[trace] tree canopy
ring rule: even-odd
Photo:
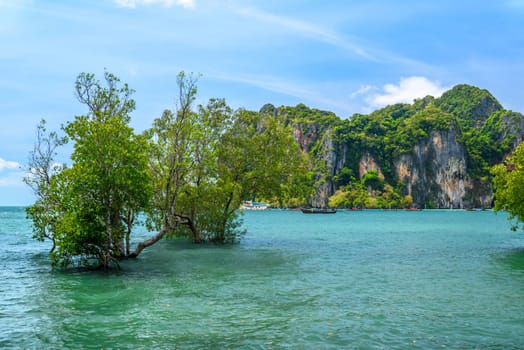
[[[75,88],[77,99],[88,108],[85,114],[77,116],[63,127],[64,138],[54,132],[48,133],[43,121],[37,129],[37,140],[28,166],[32,173],[25,180],[34,190],[38,200],[26,210],[33,223],[35,238],[53,240],[51,256],[55,265],[83,265],[107,268],[124,258],[136,258],[143,250],[165,237],[176,235],[191,238],[196,244],[206,241],[221,242],[234,242],[241,236],[239,207],[242,201],[258,197],[281,201],[290,193],[297,193],[295,177],[304,173],[306,162],[293,138],[290,126],[286,126],[282,118],[243,110],[233,111],[223,99],[210,99],[206,105],[194,106],[197,90],[197,76],[181,73],[177,76],[178,98],[176,109],[164,111],[161,117],[154,120],[151,128],[138,135],[129,125],[136,102],[131,98],[134,91],[109,72],[105,72],[103,84],[92,74],[81,73],[77,78]],[[131,236],[139,214],[144,217],[149,231],[156,231],[149,239],[135,243]],[[73,143],[70,167],[53,165],[57,148],[69,141]]]
[[[50,237],[58,248],[51,253],[54,263],[64,266],[74,263],[89,264],[94,260],[106,268],[113,261],[129,254],[130,246],[129,236],[136,216],[147,207],[151,190],[147,165],[147,146],[145,138],[136,134],[128,124],[135,105],[130,96],[133,92],[125,85],[119,87],[119,79],[106,71],[105,76],[106,87],[91,74],[79,74],[75,86],[78,100],[88,107],[87,113],[76,117],[63,128],[68,139],[75,143],[71,158],[73,166],[57,169],[52,173],[46,170],[53,161],[53,153],[45,153],[43,163],[32,157],[29,168],[34,169],[32,176],[26,180],[38,184],[37,200],[35,204],[28,208],[28,215],[33,221],[35,232],[41,237]],[[41,154],[42,140],[50,140],[54,148],[64,143],[53,133],[46,137],[40,136],[33,154]]]
[[[509,219],[514,219],[515,223],[512,228],[515,230],[520,227],[524,228],[523,224],[524,222],[524,144],[520,144],[512,155],[506,159],[505,163],[496,165],[491,170],[493,176],[494,198],[495,196],[494,209],[498,211],[505,211],[509,213]]]

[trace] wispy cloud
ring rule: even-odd
[[[376,87],[368,85],[362,87],[351,95],[352,99],[363,95],[365,100],[370,108],[378,108],[397,103],[412,103],[414,99],[422,98],[428,95],[435,97],[439,97],[450,87],[444,87],[437,81],[432,81],[425,77],[419,76],[413,76],[411,77],[401,78],[398,84],[386,84],[380,89]],[[372,93],[377,90],[381,92],[375,93]]]
[[[1,158],[0,159],[0,171],[2,171],[5,169],[19,169],[21,166],[18,162],[5,160]]]
[[[20,170],[21,166],[18,162],[5,160],[2,158],[0,158],[0,187],[6,187],[19,186],[23,185],[24,172]]]
[[[353,35],[341,33],[307,21],[266,12],[253,7],[235,7],[230,4],[230,8],[236,13],[241,16],[281,27],[320,42],[326,43],[362,59],[374,63],[394,63],[409,67],[417,70],[434,72],[437,68],[425,62],[420,61],[392,52],[376,47],[369,43]]]
[[[370,91],[376,90],[376,87],[375,87],[371,85],[361,85],[358,90],[354,92],[350,95],[350,99],[354,99],[359,97],[360,96],[367,95],[371,92]]]
[[[195,0],[115,0],[116,4],[121,7],[131,8],[135,8],[139,6],[159,5],[166,7],[172,7],[176,5],[186,8],[195,8]]]
[[[16,3],[12,1],[8,0],[0,0],[0,8],[11,8],[15,7]]]
[[[211,78],[224,81],[236,82],[264,89],[270,91],[284,94],[296,97],[303,97],[306,95],[311,95],[312,91],[308,89],[302,84],[296,84],[273,76],[265,75],[252,75],[232,74],[216,73],[214,74],[209,74],[208,77]]]
[[[338,33],[306,21],[277,15],[259,10],[251,7],[245,7],[243,8],[234,8],[233,10],[238,14],[244,17],[249,18],[279,26],[293,31],[314,39],[343,49],[355,55],[370,61],[376,61],[377,59],[372,55],[368,51],[365,47],[359,45]]]
[[[206,78],[238,83],[266,90],[274,93],[278,93],[296,98],[300,102],[319,108],[334,110],[345,115],[350,112],[348,103],[341,98],[334,97],[330,95],[326,97],[326,91],[332,91],[332,89],[322,84],[311,85],[310,83],[293,81],[269,75],[234,74],[220,73],[207,73]]]

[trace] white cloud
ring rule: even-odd
[[[284,94],[296,97],[302,97],[305,95],[310,95],[314,93],[306,88],[304,84],[298,84],[279,78],[273,76],[261,75],[232,74],[216,73],[212,73],[207,75],[208,77],[226,81],[231,81],[258,87],[270,91]]]
[[[121,7],[131,8],[135,8],[139,6],[160,5],[166,7],[172,7],[175,5],[180,6],[186,8],[195,8],[195,0],[115,0],[116,4]]]
[[[17,162],[4,160],[5,159],[0,158],[0,171],[4,170],[5,169],[18,169],[22,166]]]
[[[371,85],[362,85],[357,91],[353,92],[350,96],[351,99],[354,99],[360,96],[369,94],[370,91],[375,90],[377,88]]]
[[[20,170],[21,166],[18,162],[5,160],[0,157],[0,187],[7,187],[20,186],[24,185],[23,181],[23,177],[26,176],[24,172]],[[5,169],[7,173],[2,173]]]
[[[411,76],[413,77],[401,78],[398,85],[392,84],[386,84],[383,88],[383,92],[374,94],[366,98],[366,102],[371,106],[376,108],[398,103],[412,103],[414,99],[421,98],[430,95],[434,97],[438,97],[449,88],[441,86],[439,82],[434,82],[425,77],[417,76]],[[369,92],[372,89],[368,89]]]

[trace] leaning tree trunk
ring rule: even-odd
[[[135,249],[131,254],[127,254],[126,258],[135,258],[146,248],[154,244],[164,237],[168,232],[173,230],[173,225],[168,222],[162,228],[159,233],[146,240],[139,243]],[[180,215],[175,214],[176,220],[179,224],[187,225],[193,234],[195,243],[202,243],[202,237],[198,229],[191,218],[186,216]]]
[[[160,232],[148,239],[139,243],[138,245],[132,253],[128,255],[128,258],[135,258],[146,248],[154,244],[164,237],[171,229],[172,228],[166,225],[162,228]]]
[[[223,209],[222,216],[221,226],[215,236],[214,239],[215,242],[224,242],[225,240],[226,230],[230,215],[231,215],[230,207],[232,202],[233,202],[234,194],[232,191],[229,195],[228,199]]]

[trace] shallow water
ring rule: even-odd
[[[426,349],[430,348],[471,349],[491,349],[524,348],[524,234],[511,232],[505,215],[489,212],[439,211],[375,211],[341,212],[334,215],[306,215],[292,211],[246,212],[245,223],[248,233],[241,243],[233,246],[194,245],[178,240],[163,241],[145,251],[138,260],[124,263],[121,271],[108,273],[63,272],[51,270],[46,254],[49,244],[31,240],[30,224],[20,208],[0,208],[0,348],[187,349],[312,349],[352,348],[357,349]]]

